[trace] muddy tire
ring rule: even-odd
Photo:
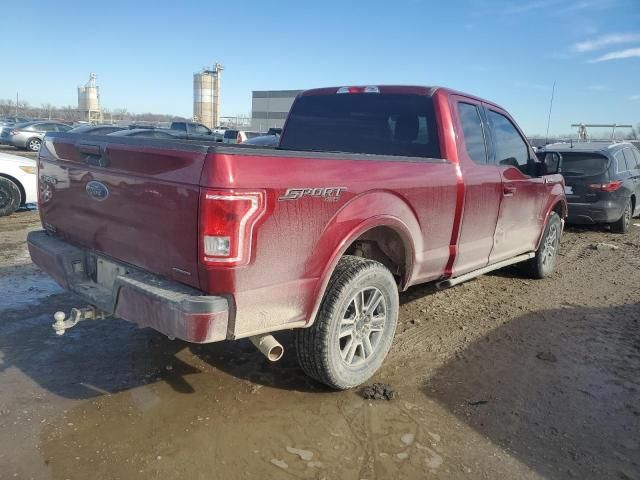
[[[526,272],[531,278],[542,279],[552,274],[556,266],[559,247],[562,230],[562,223],[560,217],[556,212],[552,212],[548,219],[541,242],[535,256],[525,264]]]
[[[34,152],[38,152],[40,150],[41,144],[42,143],[40,139],[33,137],[35,138],[31,138],[25,143],[27,150]]]
[[[330,280],[315,321],[311,327],[297,330],[295,336],[295,342],[298,361],[304,372],[313,378],[333,388],[342,390],[358,386],[370,378],[382,364],[390,348],[395,332],[399,309],[398,289],[394,278],[389,270],[379,262],[352,256],[344,256],[340,260]]]
[[[10,215],[16,211],[19,207],[21,202],[21,194],[17,184],[6,178],[0,177],[0,217]]]
[[[626,201],[622,216],[618,221],[611,224],[611,231],[617,233],[628,233],[631,223],[632,213],[632,205],[631,198],[628,198]]]

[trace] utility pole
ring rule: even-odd
[[[18,114],[18,110],[19,98],[19,94],[20,93],[16,92],[16,102],[15,115],[17,118]]]

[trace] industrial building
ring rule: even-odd
[[[220,124],[220,95],[222,64],[216,63],[212,69],[205,68],[200,73],[194,73],[193,88],[194,93],[193,108],[193,120],[201,123],[212,129],[217,128]]]
[[[100,101],[99,87],[97,85],[95,73],[91,73],[89,80],[83,87],[78,87],[78,109],[82,116],[82,120],[93,123],[101,123],[103,119],[102,111]]]
[[[252,108],[251,129],[254,131],[266,132],[269,128],[278,128],[282,127],[287,116],[290,108],[295,98],[303,90],[274,90],[270,91],[252,91]]]

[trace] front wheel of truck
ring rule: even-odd
[[[315,321],[311,327],[297,330],[295,340],[298,361],[304,372],[313,378],[333,388],[342,390],[358,386],[370,378],[382,364],[391,346],[397,323],[399,308],[398,288],[392,273],[379,262],[348,255],[341,258],[330,280]]]
[[[553,211],[549,216],[540,245],[533,258],[527,262],[526,267],[528,275],[533,278],[540,279],[544,278],[552,274],[556,266],[562,230],[562,222],[559,215]]]

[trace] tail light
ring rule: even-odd
[[[607,183],[601,184],[588,184],[588,188],[592,190],[604,192],[613,192],[619,189],[622,185],[624,181],[618,180]]]
[[[200,261],[207,265],[219,265],[234,266],[249,263],[251,256],[251,246],[254,226],[266,210],[265,192],[260,191],[256,192],[230,191],[222,191],[203,189],[200,194],[200,217],[199,221]]]
[[[240,132],[238,132],[236,140],[237,145],[238,144],[242,143],[242,136]]]

